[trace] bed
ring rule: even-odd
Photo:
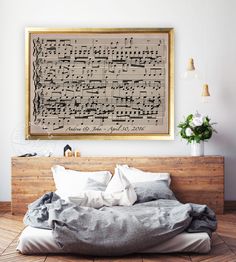
[[[207,233],[188,233],[184,232],[171,239],[160,244],[150,249],[143,251],[143,253],[162,253],[183,252],[187,252],[206,253],[210,251],[211,247],[211,240]],[[28,254],[26,255],[35,254],[48,254],[46,253],[55,254],[64,253],[58,246],[53,238],[51,230],[46,230],[35,228],[28,226],[22,233],[19,239],[18,243],[17,250],[23,254]]]
[[[18,214],[26,211],[26,206],[31,202],[41,195],[46,192],[55,190],[50,168],[54,164],[61,164],[68,168],[93,171],[98,170],[113,170],[116,163],[127,164],[148,171],[153,172],[157,170],[161,172],[167,172],[171,173],[172,183],[172,188],[178,198],[183,202],[196,202],[209,205],[217,213],[221,213],[223,208],[222,200],[223,192],[223,157],[156,157],[144,158],[140,157],[118,158],[95,158],[28,158],[27,159],[13,158],[12,163],[13,177],[12,181],[13,185],[12,212]],[[142,250],[142,253],[193,252],[204,253],[209,251],[211,247],[211,241],[208,233],[192,233],[182,232],[173,237],[163,241],[155,246]],[[66,251],[61,249],[55,241],[51,230],[31,227],[27,226],[20,236],[17,250],[24,254],[61,253]],[[34,185],[32,180],[37,181]],[[209,193],[207,198],[206,193]],[[38,182],[41,184],[39,187]]]

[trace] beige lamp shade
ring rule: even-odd
[[[205,97],[209,97],[210,96],[208,84],[204,84],[203,87],[202,92],[202,96]]]
[[[194,59],[192,58],[191,57],[188,61],[187,67],[187,71],[194,71],[195,70]]]

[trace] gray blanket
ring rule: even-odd
[[[112,207],[103,207],[99,209],[78,206],[60,199],[56,194],[51,192],[44,195],[39,199],[29,205],[28,211],[24,218],[24,223],[30,226],[47,229],[52,229],[54,239],[60,248],[65,252],[89,255],[104,256],[126,255],[132,253],[137,253],[157,245],[162,242],[169,239],[186,230],[190,232],[205,232],[210,233],[216,229],[216,220],[214,212],[206,206],[191,204],[182,204],[176,200],[159,200],[137,204],[131,207],[124,207],[120,206]]]

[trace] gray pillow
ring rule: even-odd
[[[106,187],[106,185],[93,179],[89,178],[88,178],[85,188],[85,190],[90,190],[101,191],[105,191]]]
[[[168,186],[168,185],[167,181],[159,180],[155,180],[157,181],[144,182],[134,183],[132,184],[137,195],[137,199],[136,203],[141,203],[156,200],[161,199],[165,199],[176,200],[176,199],[173,192],[172,191]]]

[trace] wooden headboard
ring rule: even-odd
[[[12,214],[22,214],[26,212],[28,204],[40,197],[43,193],[55,190],[52,174],[50,170],[53,165],[58,164],[70,169],[84,171],[92,171],[107,170],[113,173],[116,164],[126,164],[145,171],[156,172],[170,172],[172,181],[171,187],[179,200],[184,203],[189,202],[205,204],[214,209],[217,214],[223,213],[224,203],[224,158],[220,156],[206,156],[202,157],[81,157],[77,158],[73,157],[68,158],[62,157],[36,157],[30,158],[12,157]]]

